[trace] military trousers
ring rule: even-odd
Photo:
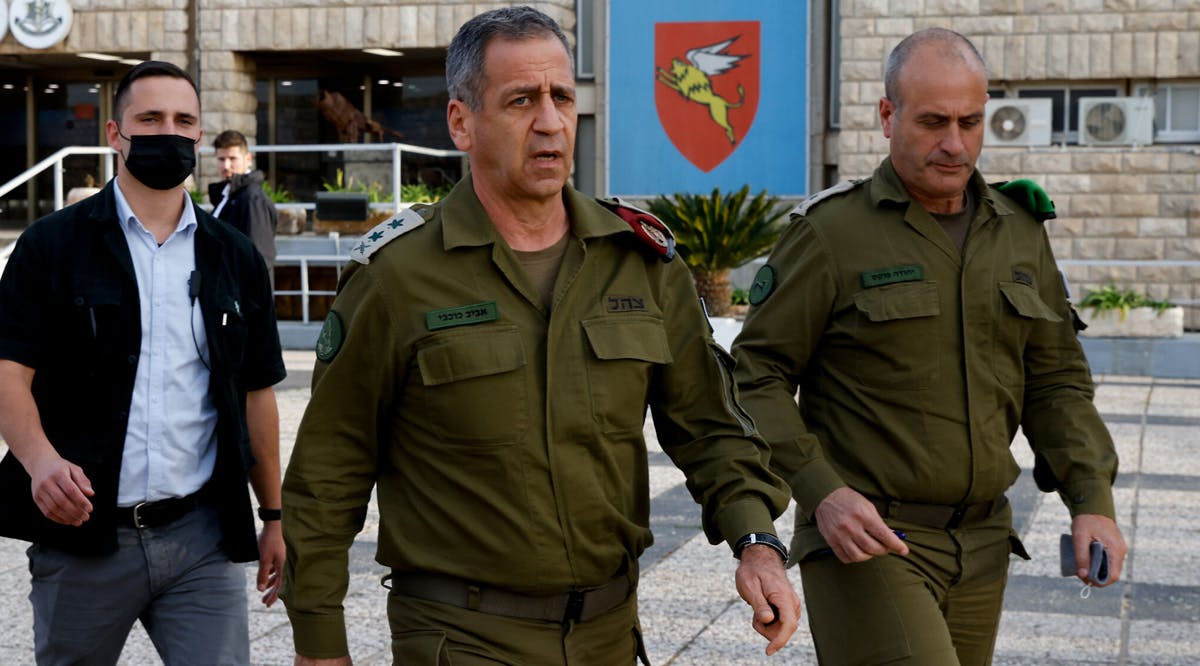
[[[908,664],[926,666],[985,666],[991,663],[1003,602],[1010,552],[1024,552],[1011,529],[1011,507],[1006,507],[989,518],[953,529],[935,529],[888,519],[891,528],[905,532],[909,556],[887,555],[859,563],[844,564],[831,554],[810,555],[800,563],[805,603],[818,658],[823,665]]]
[[[388,617],[391,631],[393,663],[408,666],[552,666],[632,665],[645,655],[637,613],[636,592],[632,592],[627,600],[605,614],[586,621],[553,622],[500,616],[399,594],[393,590],[388,597]]]

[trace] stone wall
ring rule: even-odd
[[[840,178],[868,176],[888,151],[877,116],[885,58],[897,42],[915,29],[932,26],[948,27],[970,37],[986,58],[993,83],[1037,81],[1157,81],[1200,78],[1200,0],[847,0],[842,3],[842,60],[841,131],[838,138]],[[1113,282],[1163,298],[1200,301],[1200,268],[1160,264],[1106,267],[1071,265],[1070,260],[1108,259],[1200,261],[1200,146],[1175,144],[1133,148],[1058,147],[1020,148],[985,147],[979,166],[991,181],[1025,176],[1042,182],[1055,201],[1060,218],[1047,224],[1057,257],[1062,261],[1077,298],[1088,288]],[[1200,329],[1200,306],[1188,307],[1186,327]]]
[[[512,2],[479,3],[466,1],[374,0],[224,0],[199,0],[198,37],[202,54],[201,71],[202,103],[205,109],[204,126],[208,133],[232,127],[252,137],[256,131],[255,71],[253,61],[238,54],[256,51],[293,51],[355,49],[378,47],[394,49],[448,46],[459,26],[482,11],[520,3]],[[556,19],[569,34],[574,28],[574,0],[528,3]]]

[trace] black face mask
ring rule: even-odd
[[[173,135],[136,135],[128,137],[118,134],[131,142],[129,154],[125,156],[125,165],[132,176],[148,187],[158,190],[170,190],[180,185],[194,169],[196,161],[195,152],[195,141],[185,136]]]

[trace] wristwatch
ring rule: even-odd
[[[272,521],[280,521],[282,513],[281,509],[270,509],[259,507],[257,510],[257,514],[260,519],[265,522]]]
[[[787,549],[783,542],[774,535],[767,533],[749,533],[741,538],[735,545],[733,549],[733,554],[736,559],[741,559],[742,553],[747,546],[754,545],[765,545],[775,550],[781,557],[786,565],[789,558],[789,554]]]

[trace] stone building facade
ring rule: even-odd
[[[1000,89],[1042,84],[1069,86],[1078,83],[1114,85],[1122,95],[1135,95],[1152,88],[1200,82],[1200,0],[848,0],[841,3],[841,109],[835,161],[841,178],[868,176],[888,149],[878,121],[877,102],[883,94],[883,62],[897,42],[915,29],[940,25],[963,33],[979,47],[989,67],[990,88]],[[1077,299],[1087,289],[1114,283],[1186,305],[1186,328],[1200,327],[1200,143],[1156,143],[1144,146],[1102,147],[1058,144],[1040,147],[984,147],[980,168],[992,181],[1023,177],[1040,181],[1055,200],[1059,218],[1046,223],[1053,245]]]

